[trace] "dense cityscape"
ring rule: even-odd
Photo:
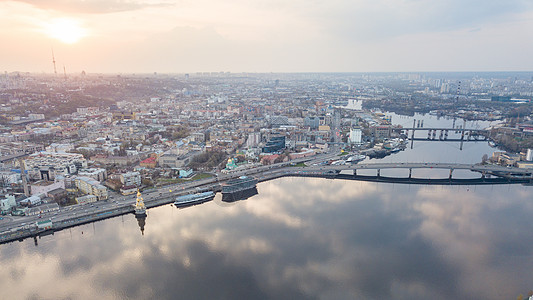
[[[480,157],[480,162],[528,168],[533,164],[527,149],[533,147],[533,122],[530,102],[533,92],[533,80],[529,73],[431,74],[254,74],[206,73],[171,75],[89,75],[84,72],[76,76],[64,76],[6,73],[0,82],[2,107],[1,157],[3,166],[1,177],[5,199],[1,200],[2,214],[48,216],[68,205],[81,205],[159,187],[185,183],[221,174],[300,159],[326,153],[334,153],[340,157],[327,159],[324,164],[356,163],[365,159],[384,157],[405,149],[411,124],[391,124],[391,112],[410,115],[420,112],[452,119],[500,121],[485,132],[482,138],[508,152],[497,150],[489,157]],[[458,122],[453,128],[460,128],[464,125]],[[19,229],[7,227],[8,232]]]
[[[286,176],[355,178],[357,169],[372,167],[372,163],[405,151],[415,140],[448,142],[460,141],[461,149],[466,142],[488,143],[493,149],[492,153],[480,153],[475,165],[441,165],[426,161],[406,165],[380,164],[376,180],[380,180],[380,168],[409,168],[409,179],[381,179],[390,182],[432,183],[432,179],[410,179],[413,168],[450,169],[449,179],[441,180],[444,184],[529,182],[533,165],[533,122],[532,116],[533,78],[530,73],[278,73],[263,74],[257,73],[133,74],[129,75],[73,74],[55,75],[5,72],[0,81],[1,120],[0,149],[2,197],[1,201],[0,236],[3,243],[33,237],[35,245],[42,236],[79,225],[134,212],[143,235],[147,209],[173,202],[179,208],[211,201],[217,192],[223,192],[223,201],[232,202],[257,195],[256,183]],[[481,179],[466,180],[452,179],[453,169],[469,169],[483,174]],[[451,126],[431,128],[424,116],[453,122]],[[466,122],[484,122],[490,126],[473,128]],[[347,177],[339,172],[345,169],[354,171]],[[486,172],[496,175],[497,179],[485,179]],[[243,186],[247,194],[236,196]]]
[[[531,1],[441,1],[353,0],[319,1],[210,0],[194,1],[158,0],[0,0],[0,236],[0,299],[136,300],[141,299],[230,299],[323,300],[502,299],[533,300],[533,224],[533,69],[532,50],[533,6]]]

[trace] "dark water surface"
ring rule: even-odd
[[[0,284],[2,299],[316,299],[512,299],[533,289],[533,189],[522,185],[486,186],[434,186],[387,184],[308,178],[284,178],[257,185],[259,194],[248,199],[230,204],[220,202],[220,194],[211,202],[181,210],[169,205],[149,210],[143,236],[134,215],[128,215],[66,230],[41,238],[37,247],[31,239],[0,246]],[[405,159],[416,161],[416,157],[451,162],[477,162],[485,152],[494,151],[484,143],[470,144],[462,151],[442,143],[422,142],[413,149],[385,158],[391,161]]]

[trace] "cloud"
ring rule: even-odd
[[[62,12],[73,13],[98,14],[120,12],[137,10],[150,7],[160,7],[173,5],[169,3],[159,2],[135,1],[109,0],[88,0],[84,1],[68,0],[19,0],[18,1],[30,4],[40,9],[51,10]]]
[[[387,0],[367,1],[361,0],[359,1],[336,1],[332,3],[316,2],[306,6],[301,14],[305,18],[312,18],[312,23],[316,22],[320,23],[325,31],[339,36],[345,39],[359,42],[369,40],[376,40],[411,34],[448,31],[474,27],[489,23],[508,22],[512,15],[532,10],[533,6],[530,2],[518,0],[504,1],[485,1],[481,0],[467,1],[454,0],[450,1],[423,1],[415,0],[393,1]]]

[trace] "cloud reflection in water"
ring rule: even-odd
[[[533,266],[533,242],[531,191],[523,186],[457,187],[399,185],[303,178],[287,178],[259,184],[259,195],[228,205],[222,204],[218,195],[215,201],[183,209],[166,206],[149,210],[143,237],[132,214],[63,231],[39,240],[40,245],[34,248],[32,240],[0,246],[0,280],[3,293],[11,298],[37,298],[162,299],[338,299],[421,299],[463,299],[474,298],[491,299],[512,298],[529,290],[533,284],[527,275]]]

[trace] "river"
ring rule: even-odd
[[[388,184],[308,178],[284,178],[258,184],[259,194],[249,199],[229,204],[221,201],[218,194],[214,201],[182,209],[167,205],[149,210],[142,235],[138,222],[132,214],[69,229],[38,239],[38,246],[30,239],[0,246],[0,277],[2,298],[13,299],[429,299],[513,299],[533,288],[533,225],[530,218],[533,214],[532,188],[520,185],[486,186],[433,186]],[[486,142],[468,143],[460,150],[457,142],[415,142],[414,148],[386,157],[381,161],[429,161],[474,163],[493,151]],[[432,121],[451,122],[431,116],[421,116],[429,126]],[[415,174],[440,176],[444,175],[430,170]],[[393,124],[403,122],[403,117],[393,115]]]

